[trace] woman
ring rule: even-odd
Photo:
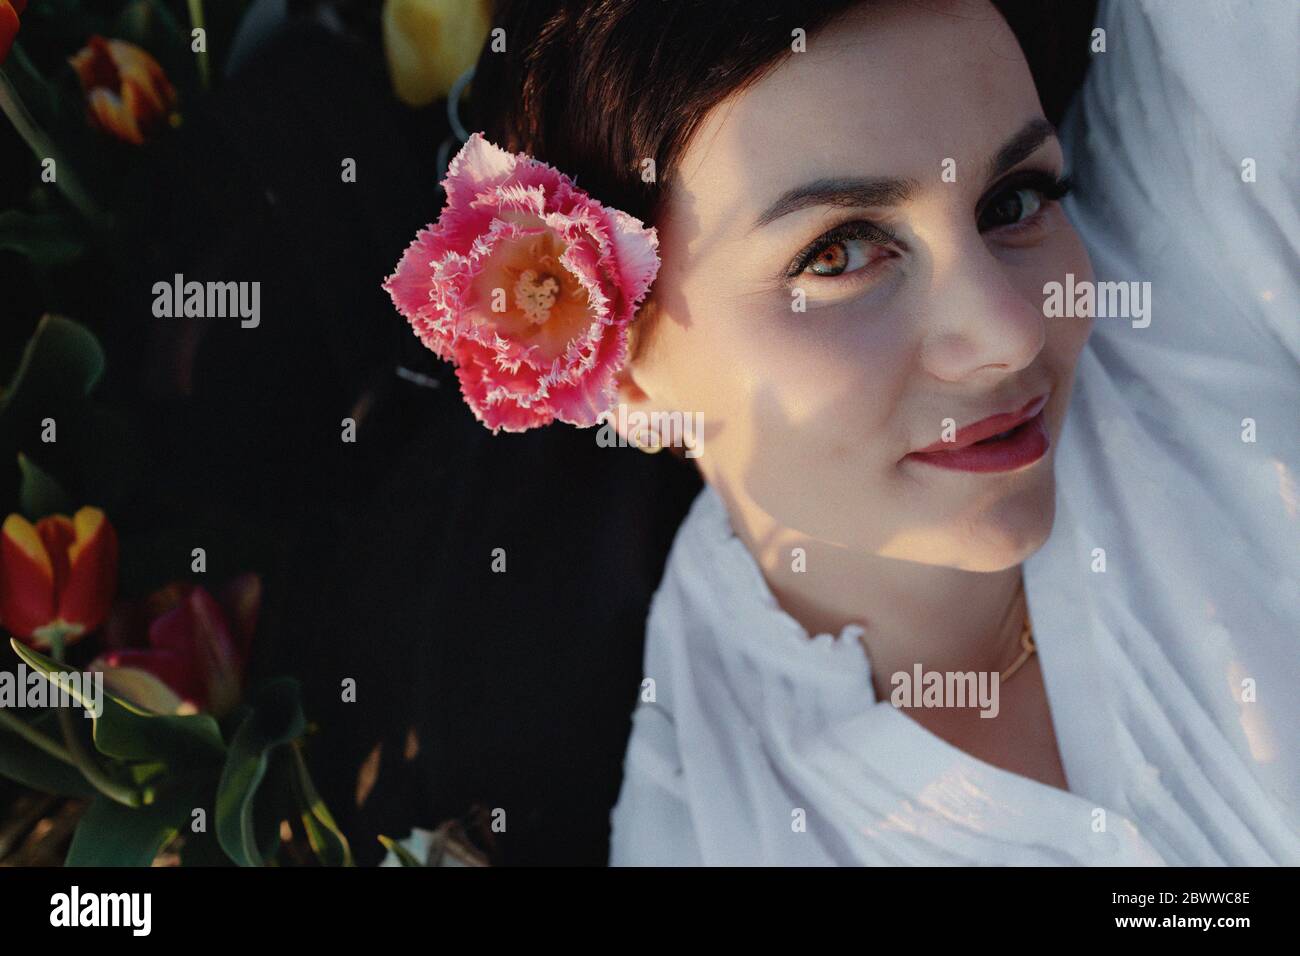
[[[1215,8],[1236,18],[1210,55],[1196,25],[1160,3],[1102,5],[1090,77],[1060,136],[1046,117],[1015,34],[987,0],[838,2],[793,16],[780,4],[508,4],[496,19],[520,51],[480,58],[476,115],[488,141],[553,164],[592,196],[656,229],[660,264],[615,380],[623,437],[639,445],[683,445],[707,482],[679,531],[649,615],[643,684],[612,824],[612,864],[1264,864],[1300,862],[1300,757],[1296,747],[1297,434],[1296,221],[1293,124],[1272,122],[1294,103],[1297,15],[1283,4]],[[529,321],[545,322],[558,287],[526,288]],[[1193,227],[1221,223],[1230,239],[1210,240]],[[1237,66],[1249,57],[1261,74],[1248,83]],[[1068,154],[1079,201],[1066,201]],[[701,419],[702,433],[667,427]]]

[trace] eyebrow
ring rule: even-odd
[[[816,206],[865,207],[879,208],[900,205],[909,201],[919,188],[919,183],[913,179],[874,177],[835,177],[819,179],[786,191],[758,217],[751,229],[757,229],[795,211]],[[986,165],[985,181],[992,181],[1030,156],[1046,141],[1058,137],[1055,128],[1047,119],[1040,117],[1029,121],[1002,145]]]
[[[986,166],[985,181],[991,182],[1029,157],[1048,140],[1058,138],[1054,125],[1045,118],[1039,117],[1028,122],[1002,146]]]

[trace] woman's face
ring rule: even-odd
[[[784,528],[810,538],[875,554],[971,570],[998,570],[1020,562],[1046,539],[1053,517],[1052,449],[1031,463],[996,471],[958,470],[908,455],[991,415],[1017,411],[1046,393],[1043,423],[1053,443],[1061,431],[1076,360],[1091,327],[1086,319],[1045,319],[1043,285],[1073,272],[1077,281],[1093,278],[1085,249],[1050,192],[1064,162],[1016,39],[993,8],[982,2],[867,4],[821,32],[764,79],[714,109],[692,139],[659,222],[662,264],[653,292],[661,313],[622,396],[632,409],[703,413],[704,441],[698,464],[744,527],[756,536]],[[835,196],[799,194],[830,188]]]

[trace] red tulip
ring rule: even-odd
[[[128,42],[92,36],[87,45],[70,59],[83,88],[93,123],[106,132],[124,141],[140,145],[175,118],[176,93],[159,63],[144,50]]]
[[[26,5],[26,0],[0,0],[0,64],[3,64],[9,53],[20,27],[19,17],[24,12]]]
[[[65,643],[72,643],[100,625],[107,615],[117,586],[118,543],[116,533],[101,509],[83,506],[72,518],[56,514],[40,519],[34,526],[19,514],[10,514],[0,529],[0,619],[10,633],[39,650],[49,649],[53,633],[62,633]]]
[[[206,712],[222,717],[239,704],[252,636],[260,607],[261,583],[255,574],[243,574],[227,584],[218,602],[204,587],[175,583],[153,594],[142,604],[118,604],[106,629],[105,642],[110,648],[90,665],[90,670],[104,672],[108,689],[150,711],[174,713]]]

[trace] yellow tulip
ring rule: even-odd
[[[491,25],[491,5],[489,0],[385,0],[382,12],[383,41],[391,80],[397,97],[409,106],[420,107],[447,96],[456,79],[476,62]]]

